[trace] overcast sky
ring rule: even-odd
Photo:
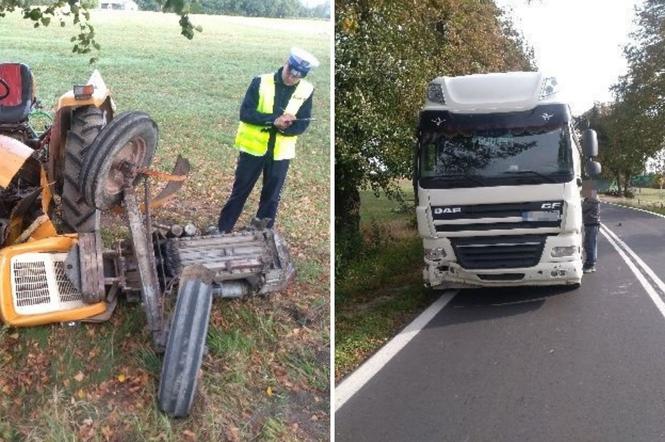
[[[574,115],[578,115],[590,108],[595,101],[605,102],[613,99],[609,87],[617,81],[618,77],[626,72],[626,62],[623,56],[622,48],[629,40],[629,34],[634,28],[634,5],[641,4],[641,0],[532,0],[530,4],[525,0],[496,0],[497,5],[503,8],[510,7],[515,25],[524,35],[533,48],[539,70],[556,76],[562,92],[561,96],[570,103]]]
[[[326,0],[300,0],[301,3],[308,7],[313,7],[322,4],[326,2]]]

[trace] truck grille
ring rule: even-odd
[[[451,238],[451,242],[459,264],[466,269],[522,268],[535,266],[540,260],[546,239],[546,235],[527,235],[523,236],[501,236],[466,238]]]
[[[472,205],[446,206],[432,206],[431,211],[437,233],[438,232],[479,231],[526,228],[560,228],[564,201],[537,201],[535,202],[507,203]],[[489,222],[482,222],[484,219],[493,219]]]
[[[74,286],[65,274],[64,263],[67,253],[27,253],[15,256],[11,259],[12,287],[14,307],[18,314],[25,315],[43,314],[51,312],[68,310],[84,306],[82,295]]]

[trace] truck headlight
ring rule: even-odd
[[[565,246],[561,247],[554,247],[551,252],[551,256],[554,257],[559,257],[570,256],[575,254],[577,249],[577,246]]]
[[[435,248],[431,249],[426,249],[424,250],[424,254],[426,259],[436,261],[446,257],[446,253],[444,249],[442,248]]]

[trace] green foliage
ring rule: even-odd
[[[427,83],[436,76],[466,74],[513,70],[531,70],[533,66],[532,55],[520,36],[492,1],[448,0],[433,0],[425,2],[391,1],[341,0],[336,3],[335,25],[336,81],[335,199],[336,203],[335,223],[337,256],[336,261],[344,260],[357,238],[359,211],[358,188],[370,188],[375,191],[382,190],[393,196],[400,195],[394,180],[410,176],[413,159],[412,146],[415,140],[416,114],[423,101]]]
[[[637,30],[632,36],[634,41],[624,49],[629,66],[628,73],[619,80],[613,87],[616,98],[612,104],[597,104],[583,116],[598,133],[600,157],[607,177],[615,179],[621,192],[627,194],[631,178],[644,170],[648,159],[655,156],[664,147],[665,131],[665,82],[665,4],[658,0],[646,0],[637,13]]]

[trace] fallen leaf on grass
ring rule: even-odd
[[[184,430],[183,433],[182,433],[186,440],[195,441],[196,439],[196,434],[193,432],[189,430]]]
[[[232,426],[225,429],[225,433],[226,439],[230,442],[239,442],[240,440],[240,429],[234,426]]]
[[[127,379],[124,373],[120,373],[117,377],[117,379],[120,383],[124,383],[126,380]]]
[[[272,397],[273,396],[273,392],[271,387],[269,385],[266,390],[266,393],[268,397]]]
[[[109,426],[103,426],[101,430],[102,434],[107,441],[111,439],[114,434],[114,433],[110,428]]]
[[[73,377],[76,381],[81,382],[84,378],[84,374],[80,371]]]

